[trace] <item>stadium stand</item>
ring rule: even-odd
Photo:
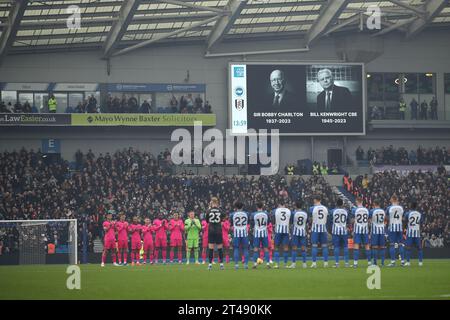
[[[382,164],[397,165],[450,165],[450,159],[449,150],[445,147],[438,147],[440,146],[433,147],[429,146],[427,148],[420,146],[415,150],[408,151],[403,147],[396,149],[391,145],[388,147],[384,147],[376,149],[370,148],[365,152],[360,145],[356,151],[356,159],[359,161],[367,160],[374,165]]]
[[[246,199],[246,210],[255,210],[256,201],[263,201],[268,209],[275,208],[279,199],[285,199],[288,206],[293,207],[296,199],[303,198],[308,206],[312,204],[312,195],[321,194],[325,206],[333,207],[338,197],[346,199],[347,208],[354,200],[353,196],[362,196],[369,207],[375,198],[380,198],[386,207],[390,194],[397,193],[405,206],[413,200],[419,202],[419,209],[425,213],[424,239],[437,247],[442,241],[448,247],[450,238],[448,218],[450,204],[445,170],[435,174],[426,172],[410,173],[406,178],[394,172],[376,173],[373,177],[359,176],[353,181],[348,175],[344,176],[344,190],[331,187],[321,174],[308,177],[296,176],[251,176],[247,177],[211,175],[207,176],[171,175],[170,153],[164,151],[157,157],[147,152],[142,152],[131,148],[110,154],[96,156],[90,151],[85,154],[77,151],[74,170],[70,170],[69,162],[65,160],[50,163],[40,151],[24,150],[0,153],[1,198],[0,219],[43,219],[76,218],[79,222],[80,232],[83,221],[88,223],[89,252],[94,250],[94,241],[103,235],[102,222],[106,212],[116,213],[125,212],[129,218],[135,215],[153,218],[160,213],[166,216],[179,211],[183,216],[188,208],[193,208],[202,218],[211,195],[216,195],[221,199],[224,209],[230,211],[236,198]],[[4,254],[14,248],[14,239],[1,239]],[[54,237],[56,230],[49,230],[48,238]]]

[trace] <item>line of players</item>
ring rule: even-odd
[[[166,265],[167,259],[167,247],[170,246],[170,263],[173,263],[176,249],[177,253],[178,263],[182,263],[182,248],[183,238],[185,238],[187,263],[189,264],[191,250],[194,250],[195,263],[200,265],[198,247],[200,231],[202,231],[202,263],[206,264],[206,259],[208,247],[208,223],[205,219],[200,223],[199,219],[195,219],[195,212],[189,211],[188,218],[184,221],[181,220],[178,213],[174,213],[173,217],[169,221],[160,216],[152,222],[149,218],[145,218],[143,225],[139,224],[139,217],[133,217],[132,223],[127,223],[125,213],[120,213],[118,221],[114,221],[111,213],[106,214],[106,220],[103,224],[104,236],[104,246],[101,266],[105,265],[106,258],[109,250],[114,266],[127,265],[128,260],[129,242],[129,235],[131,239],[131,251],[130,253],[132,265],[139,265],[141,260],[141,252],[143,264],[147,264],[147,260],[151,264],[158,262],[159,252],[161,252],[162,259],[162,263]],[[231,226],[229,220],[223,220],[221,224],[223,243],[226,250],[226,262],[229,263],[229,248],[230,244],[229,233]],[[268,227],[269,237],[271,236],[273,226],[269,223]],[[167,231],[170,231],[169,241],[167,241]],[[273,244],[268,248],[273,249]],[[272,250],[269,257],[272,258]]]
[[[402,265],[410,265],[411,246],[418,247],[419,266],[422,266],[423,254],[420,238],[420,223],[423,215],[417,211],[415,202],[410,205],[411,210],[405,214],[403,207],[399,205],[397,198],[394,194],[391,198],[391,205],[385,211],[380,206],[379,201],[374,201],[374,206],[370,211],[363,206],[361,197],[356,199],[356,205],[350,213],[344,208],[342,200],[338,200],[334,209],[330,210],[321,204],[320,196],[313,197],[314,204],[309,210],[309,214],[302,209],[303,204],[298,201],[294,210],[287,209],[282,202],[271,214],[263,210],[263,203],[258,203],[256,212],[249,214],[243,210],[244,205],[240,202],[235,202],[235,211],[227,218],[218,205],[218,199],[214,198],[215,205],[210,207],[202,224],[195,218],[193,212],[189,212],[189,217],[184,224],[176,214],[168,224],[168,229],[172,231],[170,236],[171,250],[171,262],[173,258],[173,248],[178,246],[178,259],[181,264],[181,236],[184,226],[190,229],[188,233],[192,234],[192,225],[197,229],[197,239],[188,235],[186,243],[188,263],[190,251],[194,249],[196,263],[198,263],[198,232],[203,229],[203,263],[206,255],[205,248],[209,249],[209,269],[211,269],[214,247],[218,247],[220,266],[223,270],[223,246],[228,239],[228,231],[232,229],[235,267],[239,268],[238,261],[242,260],[246,269],[248,265],[249,231],[251,224],[253,228],[253,268],[256,268],[260,257],[260,248],[264,248],[264,259],[268,268],[271,267],[269,232],[272,223],[275,227],[274,242],[275,246],[274,257],[275,263],[274,268],[279,268],[280,256],[279,249],[282,249],[285,266],[289,268],[295,268],[298,248],[301,248],[303,267],[306,267],[306,244],[307,226],[310,225],[311,239],[312,269],[317,267],[318,246],[321,245],[324,267],[328,267],[328,224],[330,224],[335,258],[335,267],[339,266],[339,250],[343,248],[345,265],[349,267],[348,240],[348,223],[353,224],[353,246],[354,268],[358,265],[360,245],[365,245],[367,259],[369,264],[377,264],[377,259],[381,259],[381,264],[384,265],[386,244],[385,237],[387,223],[390,246],[389,250],[391,261],[390,266],[395,266],[396,249],[401,247],[404,219],[407,226],[406,251],[400,252],[402,257]],[[155,243],[156,247],[161,246],[167,239],[163,220],[156,219],[151,227],[149,219],[145,219],[145,224],[142,228],[144,243],[144,262],[147,255],[151,257],[153,246],[151,232],[156,232]],[[128,229],[132,234],[132,259],[139,257],[136,252],[141,248],[141,237],[136,236],[136,225],[134,220]],[[113,237],[107,245],[108,226],[112,224],[110,215],[104,224],[105,232],[105,250],[103,255],[102,266],[108,249],[113,247]],[[114,226],[118,232],[119,264],[122,249],[126,246],[120,236],[120,222]],[[291,247],[292,263],[288,267],[289,243]],[[165,261],[166,244],[163,248],[163,261]],[[157,258],[158,249],[154,249]],[[114,263],[115,255],[112,251]],[[124,215],[119,219],[124,220]]]
[[[279,268],[280,257],[279,248],[283,250],[284,263],[287,268],[296,268],[297,248],[301,248],[303,267],[306,268],[306,246],[307,226],[310,225],[312,249],[311,247],[312,262],[311,267],[316,269],[317,263],[318,246],[321,246],[324,263],[324,267],[328,267],[328,225],[331,225],[331,230],[335,261],[334,267],[339,267],[340,250],[343,249],[345,265],[349,267],[348,240],[348,223],[353,224],[353,255],[354,260],[353,267],[358,267],[360,245],[365,247],[368,264],[377,264],[377,260],[381,258],[381,265],[384,265],[386,244],[386,224],[389,238],[390,267],[395,266],[396,249],[398,248],[401,255],[402,265],[410,266],[411,247],[415,246],[418,250],[419,266],[423,265],[423,252],[420,237],[420,225],[422,218],[422,214],[416,210],[418,204],[410,203],[410,211],[405,213],[404,208],[399,204],[397,196],[393,195],[390,200],[391,204],[386,210],[382,209],[379,201],[374,201],[374,207],[370,210],[363,206],[363,201],[359,196],[356,200],[356,207],[352,208],[351,214],[344,208],[342,199],[338,200],[335,208],[329,211],[321,202],[320,195],[313,198],[314,205],[309,208],[309,214],[302,209],[302,202],[296,202],[296,208],[292,211],[280,203],[278,207],[273,210],[271,217],[264,211],[260,202],[255,213],[249,215],[241,210],[242,203],[236,203],[236,210],[230,218],[234,227],[234,239],[235,249],[238,249],[237,244],[246,242],[238,239],[247,236],[241,222],[248,217],[254,226],[254,245],[255,251],[253,269],[257,266],[257,251],[261,242],[265,248],[267,245],[265,225],[270,218],[275,226],[275,250],[274,254],[275,268]],[[406,226],[406,250],[400,251],[403,231],[404,221]],[[289,249],[291,243],[292,264],[288,266]]]

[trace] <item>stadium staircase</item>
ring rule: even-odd
[[[355,200],[353,196],[352,197],[348,197],[349,193],[347,192],[345,190],[343,187],[339,187],[333,186],[332,189],[335,194],[340,198],[343,200],[345,206],[352,207],[354,206],[354,202]],[[343,192],[341,191],[344,191],[346,192],[346,194]]]
[[[339,194],[346,198],[349,202],[354,203],[355,203],[356,197],[345,189],[343,186],[338,186],[337,189]]]
[[[331,186],[333,193],[343,200],[344,204],[350,206],[348,207],[353,207],[355,202],[355,198],[351,193],[347,192],[343,186],[342,185],[342,180],[343,176],[341,175],[338,176],[334,175],[335,176],[327,175],[329,176],[324,176],[325,179],[330,186]]]

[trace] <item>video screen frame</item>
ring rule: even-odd
[[[227,105],[228,123],[227,128],[232,136],[255,136],[257,133],[248,132],[248,129],[255,129],[251,128],[246,129],[246,132],[237,132],[233,130],[233,121],[236,121],[233,117],[233,105],[234,101],[233,97],[232,76],[233,69],[232,66],[239,65],[286,65],[305,66],[318,65],[341,66],[361,66],[361,85],[362,107],[362,132],[299,132],[293,133],[283,132],[279,132],[277,136],[362,136],[366,135],[366,120],[367,98],[367,83],[365,67],[365,63],[359,62],[347,62],[323,60],[305,61],[272,61],[229,61],[227,68],[227,88],[228,92],[227,97],[228,98]],[[267,135],[272,135],[269,129]],[[257,131],[263,128],[257,128],[256,131]],[[305,94],[307,89],[305,86]]]

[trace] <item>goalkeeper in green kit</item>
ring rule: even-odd
[[[194,211],[189,211],[188,216],[189,218],[185,220],[186,244],[186,264],[190,264],[190,258],[191,250],[194,250],[195,263],[199,265],[198,258],[199,254],[198,250],[199,238],[199,233],[201,229],[201,224],[199,219],[195,218],[195,214]]]

